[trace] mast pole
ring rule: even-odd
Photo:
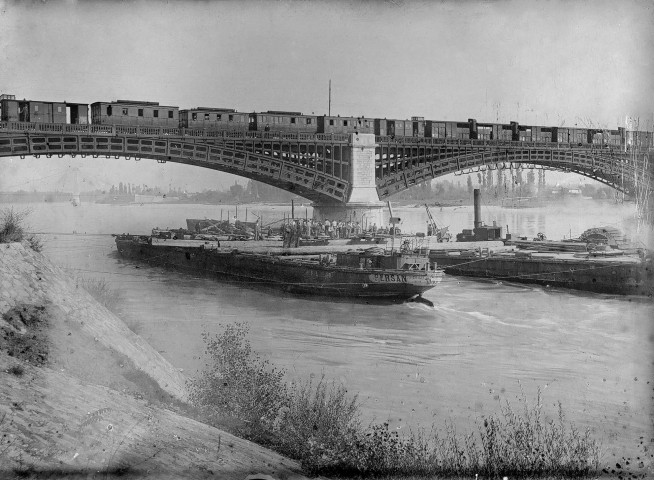
[[[329,95],[328,112],[328,116],[331,116],[331,78],[329,81]]]

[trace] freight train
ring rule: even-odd
[[[632,131],[621,127],[614,130],[610,129],[520,125],[517,121],[506,124],[477,122],[474,118],[463,121],[437,121],[415,116],[409,120],[331,115],[307,115],[300,112],[284,111],[272,111],[245,113],[229,108],[217,108],[201,107],[180,110],[178,106],[164,106],[156,102],[125,100],[87,104],[82,103],[18,100],[12,95],[0,95],[0,122],[61,123],[163,127],[235,132],[259,131],[269,132],[317,134],[335,134],[364,133],[390,137],[420,137],[444,139],[477,140],[496,140],[517,142],[562,143],[620,147],[631,146],[645,148],[654,148],[654,136],[652,132]]]

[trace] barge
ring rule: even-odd
[[[430,259],[442,267],[447,274],[488,278],[510,282],[533,284],[555,287],[559,287],[610,294],[647,296],[651,298],[654,294],[654,261],[643,253],[634,255],[609,251],[592,253],[518,251],[494,253],[488,249],[473,251],[451,252],[431,250]]]
[[[403,300],[415,298],[438,284],[444,274],[430,260],[428,255],[405,251],[388,252],[380,248],[373,248],[333,254],[311,255],[288,255],[246,252],[231,248],[221,247],[219,242],[203,240],[162,238],[151,236],[117,235],[115,240],[118,252],[121,257],[181,271],[213,276],[246,283],[251,286],[262,285],[277,287],[292,293],[345,297],[372,298]]]

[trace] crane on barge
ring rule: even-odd
[[[428,218],[428,236],[436,236],[437,242],[440,243],[445,242],[449,242],[452,236],[448,231],[449,227],[439,227],[436,222],[427,204],[425,206]]]

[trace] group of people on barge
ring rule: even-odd
[[[372,236],[394,234],[399,234],[400,230],[397,227],[393,233],[393,227],[379,227],[374,223],[366,228],[359,222],[349,221],[325,220],[321,221],[310,219],[295,219],[285,222],[281,229],[281,233],[284,247],[298,247],[300,238],[309,239],[347,239],[359,237],[367,234]],[[269,227],[268,236],[272,236],[272,231]]]

